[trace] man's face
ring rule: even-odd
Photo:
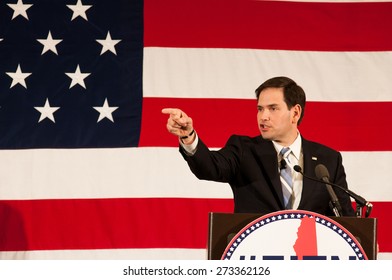
[[[259,96],[257,108],[258,108],[257,118],[260,132],[263,138],[267,140],[273,140],[278,142],[285,146],[290,145],[295,139],[297,135],[297,122],[301,112],[301,109],[299,105],[294,106],[289,110],[284,100],[283,88],[267,88],[262,91]]]

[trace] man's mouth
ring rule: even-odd
[[[268,131],[270,128],[271,127],[265,124],[260,124],[260,130],[263,131]]]

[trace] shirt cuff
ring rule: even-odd
[[[180,144],[186,153],[187,155],[191,156],[195,154],[197,149],[198,141],[198,136],[196,133],[195,138],[195,139],[192,144],[187,145],[185,144],[180,140]]]

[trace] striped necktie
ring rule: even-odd
[[[286,147],[284,147],[279,153],[281,160],[280,179],[281,179],[283,195],[284,201],[285,209],[291,209],[292,207],[292,200],[293,186],[292,171],[291,167],[286,163],[289,162],[288,156],[291,152],[290,148]]]

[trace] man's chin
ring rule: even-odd
[[[271,135],[270,135],[263,133],[261,135],[264,140],[271,140],[272,142],[273,138]]]

